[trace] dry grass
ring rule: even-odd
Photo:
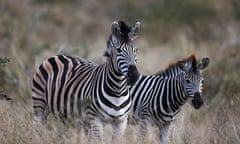
[[[111,24],[115,17],[106,13],[114,10],[120,3],[107,3],[108,8],[101,9],[106,6],[96,0],[92,0],[75,5],[69,4],[42,5],[32,4],[30,0],[24,0],[20,3],[15,0],[10,0],[6,1],[0,1],[0,54],[1,62],[5,56],[11,60],[4,66],[0,65],[0,86],[1,96],[7,94],[7,97],[14,100],[8,102],[5,98],[0,101],[0,134],[1,144],[18,143],[18,144],[43,143],[87,143],[88,139],[80,132],[78,127],[67,127],[50,116],[46,126],[40,127],[35,132],[32,127],[31,98],[31,80],[35,67],[39,65],[43,59],[56,54],[72,54],[81,56],[99,63],[104,61],[103,53],[105,49],[106,40],[110,31]],[[170,134],[170,143],[179,144],[211,144],[240,143],[240,89],[240,29],[238,23],[232,19],[228,23],[222,24],[220,26],[213,25],[211,30],[215,38],[206,41],[204,38],[193,39],[194,31],[188,27],[167,33],[172,36],[164,43],[157,43],[160,34],[149,30],[156,29],[159,33],[158,27],[156,26],[143,23],[143,30],[136,42],[139,48],[138,67],[142,74],[152,74],[164,68],[168,63],[173,62],[192,53],[196,53],[197,57],[210,56],[210,64],[205,72],[204,107],[198,111],[194,110],[189,104],[185,104],[173,125]],[[135,126],[129,126],[126,133],[125,143],[136,144],[135,134],[136,130]],[[111,138],[111,126],[106,126],[105,141],[109,142]],[[157,143],[153,136],[155,129],[154,127],[149,134],[152,144]],[[148,38],[150,32],[154,43]]]

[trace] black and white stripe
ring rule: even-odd
[[[71,119],[77,117],[81,118],[85,124],[90,126],[90,134],[102,139],[103,131],[103,123],[112,123],[114,128],[113,141],[115,143],[117,135],[121,135],[124,133],[127,123],[127,119],[131,104],[131,99],[129,95],[129,86],[135,83],[139,76],[136,66],[136,47],[133,41],[135,36],[140,31],[140,23],[138,22],[132,27],[130,27],[123,22],[119,21],[112,24],[112,32],[107,43],[107,48],[104,55],[107,57],[107,62],[103,64],[97,64],[78,57],[59,55],[51,57],[42,63],[37,69],[33,77],[32,93],[33,107],[33,117],[35,123],[43,122],[46,118],[49,112],[62,119]]]
[[[167,139],[169,126],[179,112],[181,107],[188,99],[192,100],[193,107],[197,109],[201,107],[203,103],[202,97],[202,93],[203,79],[202,70],[208,66],[209,60],[208,58],[203,58],[198,64],[195,57],[196,56],[192,55],[191,56],[183,60],[171,65],[165,70],[157,74],[153,75],[140,75],[139,79],[131,89],[130,93],[133,100],[132,112],[130,120],[138,123],[140,128],[139,133],[140,131],[139,138],[143,143],[146,137],[147,128],[151,125],[157,126],[160,130],[159,135],[159,143],[165,143]]]

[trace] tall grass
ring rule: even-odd
[[[120,18],[129,20],[130,22],[143,19],[143,30],[136,42],[139,48],[138,59],[139,59],[138,66],[141,73],[148,74],[153,74],[162,69],[170,63],[194,53],[199,57],[209,56],[210,60],[210,65],[204,73],[205,78],[204,91],[204,107],[197,111],[187,104],[182,108],[182,110],[173,124],[170,134],[170,143],[181,144],[185,143],[198,144],[207,143],[211,144],[240,143],[240,118],[238,117],[240,113],[240,93],[239,89],[240,85],[239,81],[240,77],[240,57],[239,53],[240,39],[240,29],[238,25],[238,19],[233,17],[229,22],[217,24],[215,21],[208,20],[206,25],[202,25],[205,21],[199,21],[196,27],[185,25],[178,26],[178,20],[182,20],[180,15],[186,11],[192,10],[201,13],[201,10],[193,9],[200,1],[187,0],[180,10],[182,10],[179,15],[175,15],[179,10],[173,8],[177,5],[170,5],[172,8],[168,11],[175,11],[170,13],[166,13],[166,19],[171,14],[180,18],[173,19],[165,23],[175,23],[174,27],[162,24],[165,18],[160,16],[165,8],[160,10],[157,7],[159,2],[150,1],[145,1],[146,5],[142,5],[134,1],[129,3],[125,1],[122,3],[108,1],[104,6],[96,0],[78,2],[71,4],[55,4],[56,0],[51,4],[39,4],[30,0],[23,0],[20,4],[17,0],[0,1],[0,5],[0,76],[0,138],[2,144],[15,143],[21,144],[40,143],[88,143],[88,140],[80,130],[78,126],[72,127],[65,126],[50,115],[46,125],[38,127],[37,130],[33,130],[32,119],[31,86],[32,74],[37,66],[45,59],[50,56],[57,54],[62,54],[77,55],[96,62],[100,63],[104,61],[103,53],[106,46],[106,40],[110,31],[111,22]],[[131,144],[138,143],[136,140],[136,126],[130,125],[127,130],[125,142]],[[222,4],[216,5],[216,0],[212,0],[210,6],[206,6],[207,12],[214,12],[217,20],[221,12],[217,9]],[[106,126],[105,141],[110,141],[111,137],[111,126]],[[150,143],[157,143],[153,135],[156,129],[152,127],[149,134],[150,138]],[[195,21],[199,15],[205,15],[203,11],[203,14],[190,15],[185,17],[191,18]],[[223,0],[227,6],[232,7],[233,0],[230,2]],[[238,15],[238,8],[234,8],[229,11]],[[148,10],[152,17],[143,17]],[[120,11],[122,7],[129,15],[124,14],[124,12]],[[138,7],[143,7],[143,11],[138,11]],[[151,9],[150,5],[157,5]],[[186,10],[187,4],[191,4]],[[167,41],[161,40],[167,37]],[[13,99],[7,102],[7,98]],[[200,5],[205,7],[205,3]],[[205,29],[209,30],[206,34]],[[154,19],[163,19],[158,21]]]

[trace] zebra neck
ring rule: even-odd
[[[117,97],[127,95],[128,91],[128,89],[127,81],[123,74],[122,75],[119,71],[115,70],[114,65],[112,62],[107,62],[109,63],[106,63],[105,75],[104,80],[104,91],[110,96]]]
[[[175,115],[180,111],[180,107],[186,102],[186,97],[184,91],[183,82],[182,84],[180,75],[178,76],[174,76],[170,77],[164,76],[158,76],[154,78],[155,80],[151,96],[153,98],[152,100],[157,102],[156,107],[157,105],[157,111],[162,114],[159,115],[165,115],[171,118],[170,119],[170,120],[174,119]]]
[[[181,75],[176,75],[178,76],[174,77],[170,80],[172,82],[168,82],[167,86],[168,90],[166,91],[170,91],[168,93],[168,98],[169,104],[168,106],[170,111],[175,112],[180,111],[180,107],[185,103],[187,99],[186,96],[184,86]]]
[[[184,77],[184,75],[182,71],[179,67],[173,66],[175,67],[171,67],[163,72],[159,76],[165,77],[165,81],[169,81],[165,87],[166,88],[170,89],[169,95],[170,107],[170,108],[175,111],[179,110],[182,105],[186,102],[187,98],[187,96],[185,90],[183,81]]]
[[[108,59],[106,65],[107,69],[109,73],[113,73],[116,77],[119,77],[117,78],[123,80],[124,79],[124,75],[123,74],[118,67],[116,62],[114,61],[112,60],[114,59]]]

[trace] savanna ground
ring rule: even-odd
[[[112,21],[121,19],[133,24],[137,21],[142,21],[142,30],[135,42],[139,49],[138,56],[138,69],[143,74],[153,74],[165,67],[170,63],[195,53],[198,59],[206,56],[210,57],[210,64],[204,73],[205,78],[204,89],[204,105],[199,111],[193,110],[190,104],[184,105],[181,112],[173,124],[173,128],[170,133],[170,143],[181,144],[231,144],[240,143],[240,20],[240,1],[236,0],[166,0],[157,1],[153,0],[144,0],[140,3],[135,0],[130,2],[126,0],[115,2],[108,0],[99,1],[93,0],[0,0],[0,56],[1,60],[0,73],[0,144],[62,143],[87,143],[88,139],[81,135],[77,127],[67,127],[56,121],[51,115],[46,127],[40,128],[38,132],[33,133],[31,106],[31,80],[34,70],[43,60],[52,55],[61,54],[77,55],[102,64],[105,60],[103,56]],[[137,143],[135,139],[135,126],[129,126],[126,133],[126,143],[132,144]],[[107,126],[105,136],[106,141],[110,141],[111,128]],[[151,129],[150,136],[154,133],[154,128]],[[151,143],[156,143],[153,137]]]

